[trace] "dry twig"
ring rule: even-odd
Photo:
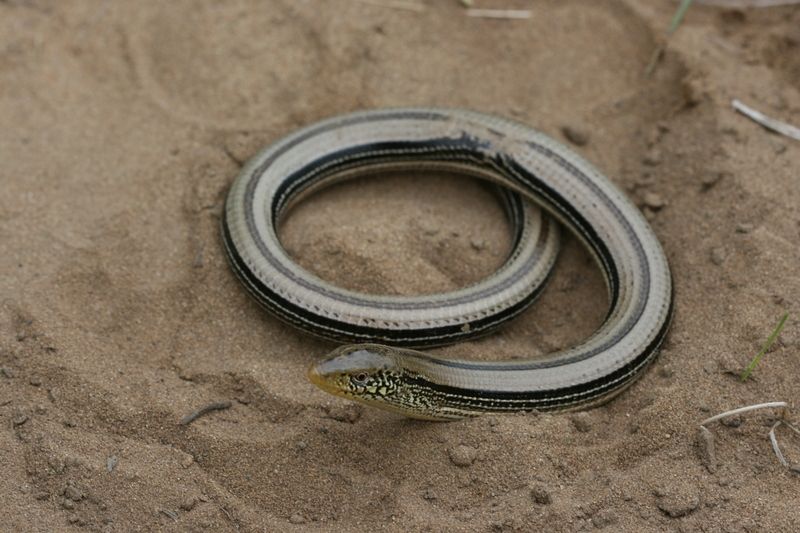
[[[709,423],[750,411],[767,408],[782,408],[781,415],[781,419],[772,426],[769,432],[769,437],[773,450],[781,465],[795,471],[797,467],[791,465],[785,458],[778,443],[775,431],[781,424],[785,425],[791,429],[796,433],[800,434],[800,431],[786,420],[787,410],[788,406],[787,402],[777,401],[779,402],[770,402],[747,406],[720,413],[705,420],[700,423],[701,431],[706,429],[705,426]]]
[[[411,11],[417,12],[421,12],[425,10],[425,6],[421,3],[405,0],[358,0],[359,2],[370,5],[395,9]]]
[[[747,406],[724,412],[711,417],[701,422],[699,426],[704,426],[712,422],[747,412],[760,409],[769,408],[776,408],[780,407],[785,408],[789,405],[785,402],[779,401],[777,402],[770,402]]]
[[[793,432],[800,434],[800,430],[795,427],[784,420],[780,420],[773,425],[769,433],[769,437],[774,451],[779,460],[783,466],[789,468],[793,468],[791,464],[786,460],[779,446],[776,436],[775,432],[778,427],[783,424],[790,428]]]
[[[796,127],[784,122],[771,118],[735,99],[732,101],[732,105],[735,110],[741,113],[762,126],[770,130],[800,141],[800,128]]]
[[[527,19],[531,18],[531,11],[527,10],[513,10],[491,9],[468,9],[466,12],[467,16],[471,17],[482,18],[505,19]]]
[[[215,402],[207,405],[187,415],[180,420],[180,425],[188,425],[197,419],[213,411],[220,410],[224,410],[230,408],[233,404],[229,401],[224,401],[220,402]]]

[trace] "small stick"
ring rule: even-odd
[[[699,428],[699,434],[698,443],[701,454],[701,459],[709,472],[711,473],[715,473],[717,469],[717,461],[716,457],[714,436],[707,428],[701,425]]]
[[[425,10],[425,5],[415,2],[403,0],[357,0],[361,3],[376,6],[417,12],[421,12]]]
[[[782,421],[777,421],[771,428],[769,435],[770,440],[774,451],[779,461],[783,466],[788,468],[789,464],[786,460],[779,447],[775,433],[776,428],[781,425]]]
[[[778,443],[776,435],[776,430],[782,423],[796,433],[800,434],[800,430],[786,420],[787,412],[787,402],[770,402],[766,403],[748,406],[721,413],[705,420],[700,425],[700,431],[706,430],[705,425],[711,422],[724,418],[745,412],[763,408],[782,407],[781,419],[773,424],[768,434],[773,450],[781,465],[794,471],[800,472],[800,467],[790,465],[783,454]]]
[[[468,17],[501,19],[527,19],[531,18],[531,10],[513,10],[491,9],[467,9],[466,13]]]
[[[742,413],[765,408],[776,408],[781,407],[786,408],[788,404],[782,401],[775,402],[770,402],[747,406],[724,412],[711,417],[701,422],[699,426],[704,426],[715,421]]]
[[[233,404],[229,401],[224,401],[220,402],[215,402],[207,405],[194,412],[187,415],[180,420],[180,424],[185,426],[190,424],[197,419],[213,411],[220,410],[224,410],[230,408]]]
[[[165,509],[161,509],[160,512],[166,516],[177,522],[178,520],[178,514],[173,511]]]
[[[793,431],[798,434],[800,434],[800,429],[797,428],[785,420],[782,421],[782,422]]]
[[[230,513],[228,509],[224,506],[220,506],[220,508],[231,523],[237,524],[234,518]]]
[[[771,118],[735,99],[733,99],[732,104],[734,109],[766,128],[773,131],[796,140],[800,140],[800,129],[787,123]]]
[[[786,426],[796,433],[800,434],[800,430],[785,420],[778,420],[772,427],[769,433],[770,440],[774,451],[778,459],[782,465],[794,471],[798,471],[798,467],[790,464],[785,458],[781,450],[780,450],[776,436],[776,429],[782,424]]]

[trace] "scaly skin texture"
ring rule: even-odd
[[[399,347],[444,345],[485,334],[518,315],[536,299],[549,276],[558,246],[554,221],[525,207],[536,203],[575,234],[586,245],[606,276],[610,308],[606,320],[594,334],[576,345],[535,358],[521,357],[506,361],[452,360],[383,345],[355,345],[342,348],[310,371],[310,379],[329,392],[416,418],[443,420],[493,413],[584,408],[607,400],[632,383],[654,359],[668,329],[672,313],[672,280],[668,262],[654,232],[636,206],[607,178],[584,159],[556,141],[520,123],[467,110],[445,109],[392,109],[360,112],[325,120],[291,134],[258,154],[244,167],[228,193],[222,227],[226,252],[235,273],[258,303],[288,322],[323,337],[346,342],[377,342]],[[276,226],[287,207],[305,194],[345,178],[396,169],[437,169],[470,175],[495,182],[525,199],[520,205],[512,194],[509,212],[517,244],[505,265],[483,281],[453,292],[411,298],[359,293],[341,289],[299,268],[288,257],[277,236]]]
[[[423,377],[402,366],[402,357],[413,357],[414,350],[397,350],[387,346],[372,344],[359,344],[340,347],[319,363],[315,363],[309,368],[308,375],[310,381],[328,393],[417,419],[446,421],[471,415],[464,413],[459,416],[432,416],[431,413],[443,412],[441,402],[431,389],[414,385]]]
[[[480,398],[480,390],[474,394],[447,392],[422,371],[409,369],[409,366],[418,368],[431,358],[422,352],[376,344],[358,344],[339,347],[321,361],[311,365],[308,371],[308,379],[327,393],[412,418],[431,421],[449,421],[483,415],[489,410],[496,412],[534,411],[542,409],[540,405],[528,405],[517,402],[509,403],[497,398],[490,402]],[[625,389],[625,384],[586,401],[567,405],[557,405],[544,410],[573,411],[598,406],[612,399]]]

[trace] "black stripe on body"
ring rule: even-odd
[[[667,319],[649,344],[633,359],[615,371],[600,378],[581,384],[549,390],[510,392],[453,387],[432,382],[420,376],[405,379],[405,383],[422,395],[427,394],[441,407],[468,411],[472,409],[479,412],[499,412],[536,410],[552,410],[568,407],[572,408],[579,404],[593,402],[602,397],[611,395],[629,385],[653,359],[665,338],[671,322],[673,311],[673,295],[671,295]]]
[[[236,250],[229,232],[224,216],[222,226],[226,255],[235,273],[255,300],[280,319],[318,336],[344,342],[384,342],[399,346],[430,347],[487,334],[504,322],[519,314],[532,304],[540,294],[546,284],[547,279],[536,289],[516,304],[496,314],[484,318],[469,322],[469,331],[464,331],[461,324],[411,330],[394,330],[356,325],[314,314],[305,308],[287,300],[268,288],[248,267]]]
[[[512,173],[521,177],[543,197],[574,222],[576,231],[582,236],[585,243],[594,250],[602,265],[608,280],[610,295],[610,301],[609,310],[613,310],[619,297],[619,275],[616,265],[606,244],[599,236],[594,228],[572,204],[517,162],[507,157],[498,157],[496,164],[505,169],[507,173]],[[575,173],[579,171],[570,165]]]
[[[383,161],[411,160],[420,159],[441,162],[455,161],[483,168],[488,168],[516,181],[542,198],[573,223],[573,228],[599,257],[608,281],[611,295],[609,308],[614,309],[618,296],[618,275],[614,261],[607,248],[585,218],[557,192],[516,163],[501,155],[491,158],[485,155],[486,143],[465,134],[458,138],[437,138],[424,141],[402,141],[386,142],[350,147],[317,159],[283,179],[272,200],[272,223],[276,223],[282,208],[291,197],[324,177],[368,164],[376,165]],[[265,259],[285,276],[310,289],[335,299],[356,305],[368,306],[370,302],[329,291],[316,285],[310,285],[271,255],[265,243],[259,238],[253,217],[255,212],[252,204],[255,176],[263,173],[272,161],[294,145],[290,144],[274,154],[252,173],[245,200],[245,211],[248,227]],[[422,308],[426,304],[404,304],[386,304],[385,308],[400,309]],[[492,292],[502,288],[494,287]],[[470,298],[481,297],[473,294]]]
[[[611,291],[609,308],[613,308],[618,298],[619,278],[616,266],[605,242],[601,240],[593,227],[577,209],[543,181],[514,160],[502,154],[489,158],[484,155],[490,144],[465,134],[458,138],[436,138],[423,141],[393,141],[354,146],[318,158],[285,178],[277,190],[272,204],[273,224],[276,224],[281,211],[290,198],[326,175],[336,174],[353,167],[362,167],[366,164],[375,165],[382,161],[426,159],[444,162],[456,161],[481,167],[490,167],[503,176],[514,178],[532,190],[574,223],[574,229],[593,250],[602,262]],[[550,150],[530,141],[529,146],[575,174],[582,174],[580,170]],[[249,204],[247,213],[253,212]]]
[[[352,166],[361,166],[405,158],[413,161],[415,156],[442,162],[453,161],[490,169],[515,181],[542,199],[571,222],[571,227],[592,249],[600,261],[610,289],[609,315],[613,310],[619,297],[619,278],[614,258],[593,227],[573,205],[541,179],[511,159],[501,154],[489,158],[481,151],[486,145],[462,134],[458,139],[433,139],[425,141],[381,143],[351,147],[328,155],[305,166],[285,178],[273,198],[273,214],[292,196],[318,180]],[[307,329],[316,325],[324,330],[313,333],[338,340],[377,341],[406,346],[446,344],[488,332],[485,323],[490,322],[492,328],[508,317],[515,316],[525,309],[540,294],[539,290],[525,298],[526,305],[518,305],[498,314],[470,323],[471,332],[459,333],[455,326],[401,332],[360,326],[354,326],[319,316],[292,304],[287,305],[291,313],[303,316],[303,321],[290,320]],[[286,276],[314,291],[323,293],[330,297],[358,305],[369,305],[366,301],[350,299],[321,287],[309,285],[271,255],[265,244],[256,238],[257,244],[266,260]],[[635,323],[637,317],[633,317],[616,337],[571,361],[577,361],[593,356],[625,335]],[[502,370],[512,371],[537,367],[560,366],[570,361],[557,360],[538,363],[528,362],[518,365],[503,365]],[[479,370],[493,364],[484,362],[442,361],[441,364],[458,368]],[[285,301],[253,277],[251,281],[262,293],[262,297]],[[388,308],[424,308],[424,303],[403,303],[399,304],[381,304]],[[539,151],[561,164],[569,163],[542,146]],[[468,296],[473,301],[503,288],[495,286],[486,289],[485,294],[477,293]],[[416,340],[435,336],[438,331],[448,331],[448,337],[438,341]],[[351,336],[344,333],[349,327],[360,332]],[[250,217],[254,211],[249,203],[245,211]],[[567,170],[582,175],[578,169],[570,165]],[[504,287],[514,282],[516,278],[505,279]],[[649,283],[649,277],[644,282],[644,291]],[[320,166],[326,168],[323,175],[319,170]],[[274,304],[266,307],[276,310]],[[256,230],[252,221],[251,232]]]
[[[535,194],[567,220],[572,228],[591,249],[602,265],[608,283],[611,302],[609,316],[619,304],[620,284],[618,267],[608,246],[585,216],[556,190],[525,167],[505,154],[493,151],[491,143],[465,134],[458,138],[437,138],[420,141],[392,141],[348,147],[313,161],[281,181],[276,195],[270,199],[274,225],[283,207],[292,197],[325,177],[345,170],[388,161],[406,160],[455,161],[494,170]],[[494,315],[469,323],[471,331],[463,332],[460,324],[416,330],[395,330],[358,325],[317,314],[285,298],[271,290],[249,269],[235,248],[223,216],[223,231],[227,255],[236,273],[256,300],[283,320],[325,337],[355,342],[378,341],[403,346],[433,345],[452,342],[484,333],[528,307],[541,291],[541,287],[533,291],[520,302]],[[672,289],[664,320],[652,340],[625,364],[611,373],[584,383],[552,390],[512,392],[477,390],[438,384],[421,377],[409,379],[408,388],[416,388],[420,394],[427,392],[452,411],[514,411],[571,407],[609,397],[629,385],[652,360],[667,332],[673,312]],[[620,224],[633,246],[632,252],[642,264],[642,287],[637,299],[629,303],[630,318],[614,327],[614,335],[603,339],[598,345],[571,358],[563,358],[547,363],[525,362],[518,365],[497,365],[492,363],[434,360],[438,365],[477,370],[527,370],[539,367],[558,366],[585,359],[612,348],[636,326],[648,302],[651,281],[648,260],[637,233],[612,199],[602,202]],[[265,260],[282,274],[313,291],[326,293],[329,297],[357,305],[363,305],[364,300],[328,291],[295,276],[292,270],[272,256],[256,230],[253,218],[259,211],[252,206],[254,186],[273,161],[299,143],[321,133],[349,124],[365,123],[392,118],[416,118],[448,120],[448,115],[402,112],[393,117],[389,114],[353,117],[306,130],[281,146],[250,175],[244,199],[246,223]],[[604,195],[592,178],[563,156],[536,142],[529,142],[529,147],[572,174],[602,199]],[[472,294],[470,301],[480,296]]]

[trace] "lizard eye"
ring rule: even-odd
[[[362,386],[366,385],[369,375],[365,372],[359,372],[359,373],[351,377],[353,383],[358,386]]]

